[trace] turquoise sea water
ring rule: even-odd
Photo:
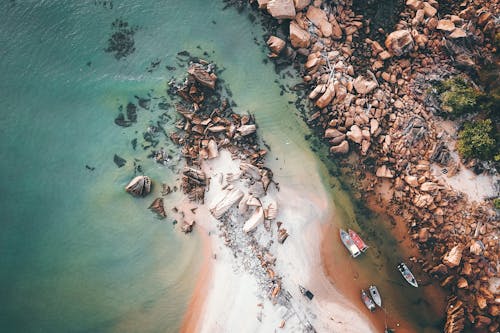
[[[291,115],[290,95],[282,96],[271,64],[264,64],[265,48],[254,45],[254,39],[261,41],[262,31],[233,9],[224,10],[220,1],[130,1],[113,1],[113,8],[98,1],[1,1],[0,8],[4,18],[0,22],[0,68],[1,72],[0,151],[0,332],[175,332],[178,328],[194,285],[201,258],[196,232],[186,237],[168,220],[159,221],[147,208],[154,198],[134,199],[122,190],[134,174],[133,158],[139,158],[142,169],[156,181],[173,184],[175,177],[171,170],[147,160],[147,152],[141,150],[142,134],[150,120],[158,117],[158,108],[138,111],[139,122],[130,128],[117,127],[113,122],[119,106],[135,100],[134,95],[165,96],[166,81],[185,70],[176,59],[177,51],[186,50],[200,56],[205,50],[219,66],[225,68],[224,77],[232,90],[240,112],[250,110],[258,115],[264,138],[272,144],[279,141],[282,147],[295,142],[302,151],[310,154],[303,139],[304,125]],[[103,51],[112,32],[111,23],[119,18],[136,27],[134,53],[119,61]],[[126,159],[128,164],[119,169],[113,162],[114,153]],[[146,70],[155,59],[162,60],[158,68],[150,73]],[[137,152],[133,150],[130,140],[138,138]],[[174,73],[166,69],[166,65],[178,67]],[[167,141],[162,141],[161,146],[171,149]]]

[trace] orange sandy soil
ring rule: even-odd
[[[213,257],[212,255],[211,242],[208,236],[203,228],[199,228],[203,249],[202,254],[204,257],[202,265],[198,274],[198,278],[192,295],[186,312],[184,315],[180,329],[180,333],[187,333],[196,332],[200,321],[199,319],[202,313],[207,293],[207,286],[211,279],[212,267],[211,261]]]

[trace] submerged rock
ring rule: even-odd
[[[115,164],[120,168],[124,166],[126,164],[126,160],[119,156],[115,154],[113,159]]]
[[[146,176],[141,175],[136,177],[130,181],[128,185],[125,188],[126,191],[131,194],[135,196],[144,196],[148,194],[151,190],[151,186],[152,182],[150,178]]]

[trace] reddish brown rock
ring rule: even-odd
[[[350,128],[350,129],[346,134],[348,138],[352,141],[356,143],[361,144],[362,140],[362,133],[360,128],[356,125],[352,125]]]
[[[265,9],[270,0],[258,0],[258,5],[260,9]]]
[[[330,22],[332,26],[332,35],[331,37],[336,40],[337,40],[341,39],[343,34],[340,26],[334,17],[331,18]]]
[[[445,254],[442,260],[444,264],[451,268],[451,267],[455,267],[459,265],[462,257],[463,246],[461,244],[457,244],[459,245],[456,245],[450,250]]]
[[[455,28],[451,34],[450,33],[449,38],[453,38],[454,39],[459,38],[463,38],[467,36],[467,34],[463,29],[459,28]]]
[[[407,0],[406,5],[413,10],[417,10],[421,8],[422,6],[422,1],[418,0]]]
[[[332,128],[328,128],[325,132],[324,137],[327,138],[335,138],[344,135],[343,133],[336,129]]]
[[[433,17],[436,15],[437,11],[437,9],[429,4],[430,3],[424,2],[423,4],[423,8],[425,16],[428,17]]]
[[[300,27],[295,21],[291,21],[290,24],[290,40],[293,47],[298,48],[305,48],[309,47],[310,43],[310,36],[309,32],[306,31],[301,28]]]
[[[376,172],[376,176],[382,178],[393,178],[394,176],[393,172],[385,165],[383,165],[379,167]]]
[[[436,29],[449,32],[453,31],[455,28],[455,27],[454,23],[450,20],[446,19],[441,19],[443,20],[439,20],[437,25]]]
[[[296,11],[300,11],[305,8],[310,4],[310,0],[294,0],[294,4]]]
[[[385,45],[388,50],[395,55],[400,56],[409,51],[413,46],[413,40],[411,35],[408,30],[398,30],[389,34],[385,41]]]
[[[409,175],[408,175],[404,177],[405,182],[409,185],[413,187],[418,187],[419,185],[417,177]]]
[[[335,146],[333,146],[330,148],[330,152],[333,154],[345,154],[349,152],[349,145],[348,141],[344,140],[339,145]]]
[[[320,108],[323,108],[327,106],[333,99],[335,95],[335,89],[333,84],[331,83],[327,88],[323,95],[316,101],[316,106]]]
[[[296,16],[295,7],[293,0],[270,0],[267,4],[267,9],[270,14],[275,18],[280,19],[292,19]]]
[[[358,94],[363,95],[368,93],[374,90],[378,85],[379,84],[375,81],[367,79],[362,76],[358,76],[354,81],[353,84],[354,88]]]
[[[319,8],[313,6],[309,6],[307,11],[306,16],[315,26],[319,28],[321,32],[324,37],[330,37],[332,34],[332,24],[328,21],[327,16],[325,12]]]
[[[468,283],[466,279],[462,277],[460,277],[457,283],[457,287],[461,289],[465,289],[468,288]]]
[[[275,36],[270,36],[267,42],[267,44],[272,52],[277,55],[280,54],[284,47],[285,47],[286,43],[285,41]]]

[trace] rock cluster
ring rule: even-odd
[[[498,216],[485,204],[471,204],[466,198],[432,175],[432,167],[451,168],[448,147],[443,143],[438,121],[434,115],[436,109],[424,92],[432,88],[430,82],[441,79],[462,69],[469,71],[477,68],[479,58],[488,61],[495,51],[493,40],[498,27],[494,20],[495,6],[485,0],[460,4],[460,12],[437,15],[440,8],[438,1],[408,0],[397,24],[382,40],[374,40],[367,18],[353,12],[351,0],[342,0],[337,2],[315,1],[295,10],[295,17],[290,17],[288,42],[297,54],[296,63],[300,67],[304,81],[311,87],[308,95],[312,108],[307,120],[329,143],[332,156],[357,152],[371,164],[358,166],[366,185],[363,190],[366,195],[376,195],[377,184],[391,182],[390,200],[387,204],[389,213],[403,217],[424,258],[433,258],[420,261],[424,270],[437,279],[456,297],[456,307],[448,312],[449,332],[459,331],[465,326],[480,330],[487,327],[491,333],[498,329],[500,299],[498,287],[492,287],[499,270],[499,232]]]

